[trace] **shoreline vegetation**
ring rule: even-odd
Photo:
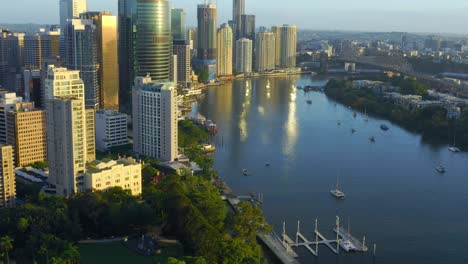
[[[159,161],[147,157],[142,169],[143,193],[139,196],[132,196],[129,191],[116,188],[100,191],[75,194],[69,197],[47,196],[37,190],[31,190],[20,197],[25,205],[0,210],[0,236],[2,243],[0,262],[12,260],[17,263],[60,264],[79,264],[85,259],[94,259],[93,250],[81,251],[78,242],[85,240],[106,240],[118,237],[129,237],[128,246],[128,253],[121,252],[126,256],[138,253],[137,241],[143,236],[157,240],[162,236],[180,241],[183,246],[183,255],[175,254],[162,248],[161,253],[151,256],[141,256],[148,259],[168,259],[161,263],[193,264],[224,263],[228,264],[247,263],[257,264],[264,263],[262,249],[256,239],[257,233],[264,233],[272,231],[259,207],[246,202],[239,203],[237,215],[228,210],[228,204],[222,200],[221,194],[230,191],[213,168],[213,159],[198,147],[209,140],[207,132],[186,120],[179,123],[180,146],[191,160],[198,163],[202,171],[196,175],[188,174],[181,175],[173,174],[161,175],[157,168]]]
[[[447,118],[447,110],[442,107],[435,106],[411,111],[392,103],[382,96],[367,88],[356,88],[351,81],[345,80],[331,79],[326,85],[324,89],[326,95],[336,101],[358,111],[363,112],[367,111],[368,114],[381,118],[387,119],[392,122],[412,132],[420,133],[425,140],[443,142],[452,145],[456,137],[455,145],[466,151],[468,148],[468,107],[462,108],[462,114],[460,118],[456,120]],[[427,95],[427,87],[416,81],[411,81],[393,78],[393,79],[386,80],[399,87],[402,94],[414,94],[423,96],[424,99]]]

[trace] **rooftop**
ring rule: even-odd
[[[141,164],[138,161],[130,157],[127,158],[121,158],[117,160],[106,159],[100,160],[96,160],[87,164],[87,168],[86,173],[98,173],[103,171],[108,170],[115,166],[119,165],[128,166]]]

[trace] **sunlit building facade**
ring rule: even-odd
[[[0,145],[0,161],[2,165],[0,168],[0,209],[5,208],[10,208],[15,206],[16,202],[16,184],[14,171],[13,154],[13,150],[11,146],[4,145]]]
[[[257,72],[261,72],[270,71],[275,69],[276,53],[276,35],[271,32],[261,32],[257,34],[256,41],[256,53],[255,68]]]
[[[243,38],[236,41],[236,72],[239,73],[248,74],[252,72],[252,53],[253,49],[252,40],[244,38]]]
[[[170,15],[170,3],[166,0],[137,0],[136,28],[135,50],[135,76],[145,76],[150,74],[154,80],[163,81],[170,81],[172,53],[172,39]]]
[[[233,50],[234,36],[232,28],[227,24],[223,24],[218,31],[217,42],[218,40],[217,68],[217,72],[218,76],[229,76],[233,74]]]

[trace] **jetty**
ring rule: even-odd
[[[340,252],[340,248],[348,252],[366,252],[369,250],[365,244],[365,238],[364,236],[362,242],[353,236],[351,233],[340,226],[340,220],[338,216],[336,218],[336,225],[334,229],[333,229],[336,235],[335,239],[328,239],[319,231],[318,226],[318,219],[315,220],[315,228],[314,233],[315,239],[311,240],[307,239],[306,236],[301,233],[300,228],[300,221],[298,221],[297,226],[297,230],[296,235],[294,240],[289,237],[286,232],[286,225],[287,224],[283,223],[283,232],[281,237],[282,241],[283,247],[287,248],[296,248],[303,247],[315,256],[318,256],[319,250],[319,246],[321,245],[326,247],[334,253],[338,255]]]

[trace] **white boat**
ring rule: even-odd
[[[462,151],[458,148],[454,146],[453,146],[448,148],[448,149],[450,149],[448,150],[454,153],[458,153]]]
[[[352,252],[357,250],[357,249],[351,242],[347,240],[342,240],[344,241],[340,241],[340,247],[346,251],[347,252]]]
[[[248,176],[249,174],[247,170],[245,169],[243,169],[242,172],[244,176]]]
[[[448,148],[448,150],[454,153],[458,153],[462,151],[457,147],[456,146],[456,135],[454,132],[454,136],[453,145]]]
[[[436,167],[436,171],[440,173],[441,174],[445,173],[446,172],[445,168],[441,165],[440,165]]]
[[[333,195],[335,198],[340,199],[345,199],[345,193],[339,189],[339,177],[337,177],[337,182],[335,188],[330,191],[331,195]]]

